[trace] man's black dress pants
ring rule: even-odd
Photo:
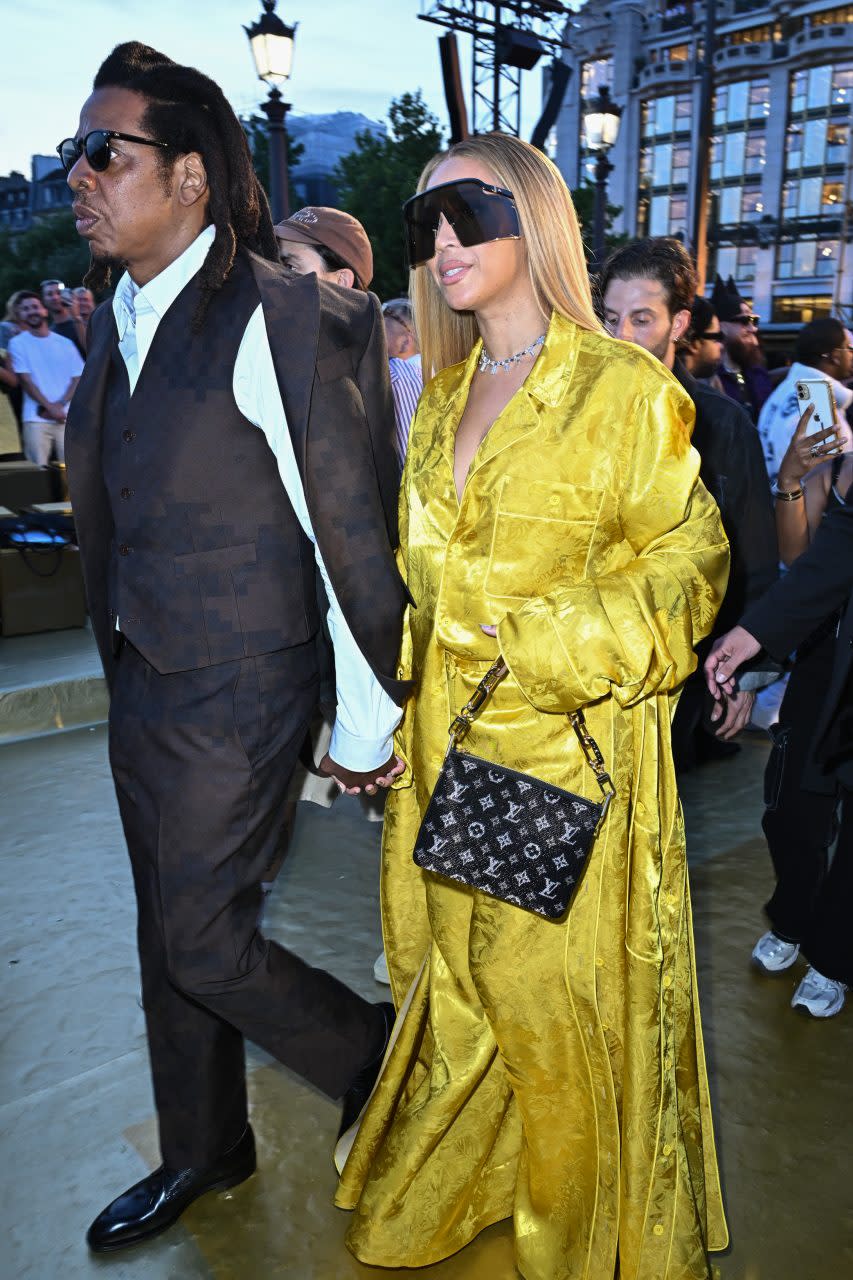
[[[829,777],[822,792],[803,788],[802,782],[811,751],[815,721],[826,696],[836,641],[834,627],[828,626],[818,640],[803,649],[797,658],[781,706],[774,745],[765,773],[765,811],[762,822],[777,879],[775,889],[765,908],[773,930],[786,941],[800,943],[805,958],[823,975],[853,985],[853,933],[849,924],[853,898],[853,795]],[[829,849],[837,834],[835,853],[829,865]]]
[[[117,660],[110,714],[110,756],[136,889],[142,990],[163,1159],[169,1167],[203,1167],[213,1162],[242,1136],[247,1120],[243,1037],[249,1038],[333,1098],[343,1095],[356,1072],[381,1048],[383,1020],[377,1009],[329,974],[312,967],[258,932],[263,880],[282,835],[287,788],[318,694],[314,643],[197,670],[161,675],[127,642]]]

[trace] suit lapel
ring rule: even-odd
[[[315,276],[290,278],[275,264],[251,254],[250,260],[259,291],[273,363],[300,472],[304,478],[306,471],[308,421],[316,364],[319,327],[319,292]]]

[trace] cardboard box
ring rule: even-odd
[[[84,626],[86,619],[86,608],[79,551],[75,547],[62,546],[43,549],[0,549],[0,630],[5,637]]]
[[[55,493],[55,487],[58,482],[59,472],[51,472],[49,468],[40,467],[28,461],[0,462],[0,506],[16,511],[34,504],[50,502],[63,495]]]

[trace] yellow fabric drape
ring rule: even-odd
[[[659,363],[636,347],[585,331],[555,315],[535,368],[483,440],[458,503],[452,472],[455,434],[479,353],[439,375],[427,388],[414,421],[401,498],[401,564],[417,607],[408,613],[400,671],[417,681],[396,745],[411,767],[388,801],[382,860],[383,926],[396,1007],[411,993],[405,1019],[343,1171],[336,1203],[355,1210],[347,1244],[362,1262],[389,1267],[426,1266],[460,1249],[489,1223],[514,1215],[518,1266],[526,1280],[613,1280],[618,1258],[621,1280],[705,1280],[707,1251],[727,1246],[699,1018],[683,826],[670,749],[670,723],[680,685],[697,664],[692,646],[709,632],[726,587],[729,554],[716,507],[698,479],[699,457],[690,446],[693,405]],[[564,922],[550,922],[419,870],[410,859],[418,826],[443,758],[450,720],[499,651],[510,669],[465,740],[472,752],[596,799],[599,792],[563,713],[582,706],[618,791],[571,909]],[[498,640],[483,634],[481,623],[498,623]]]

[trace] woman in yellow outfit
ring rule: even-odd
[[[401,666],[417,685],[396,744],[407,765],[387,808],[382,869],[383,928],[398,1021],[382,1074],[360,1124],[339,1144],[339,1206],[355,1210],[347,1244],[362,1262],[387,1267],[423,1267],[455,1253],[492,1222],[514,1216],[518,1268],[525,1280],[614,1280],[694,1280],[709,1276],[707,1252],[727,1246],[699,1018],[683,825],[670,751],[670,723],[681,684],[696,665],[692,646],[709,632],[727,582],[728,550],[716,507],[697,478],[700,460],[689,444],[694,409],[676,382],[644,350],[606,337],[594,315],[575,213],[560,173],[541,153],[513,138],[490,134],[459,144],[427,167],[408,221],[416,313],[426,369],[440,370],[425,389],[413,426],[401,497],[401,560],[413,598]],[[448,725],[500,652],[510,668],[466,737],[465,750],[597,800],[598,791],[565,715],[580,707],[603,752],[617,791],[568,915],[556,923],[421,870],[411,862],[416,836],[446,749]]]

